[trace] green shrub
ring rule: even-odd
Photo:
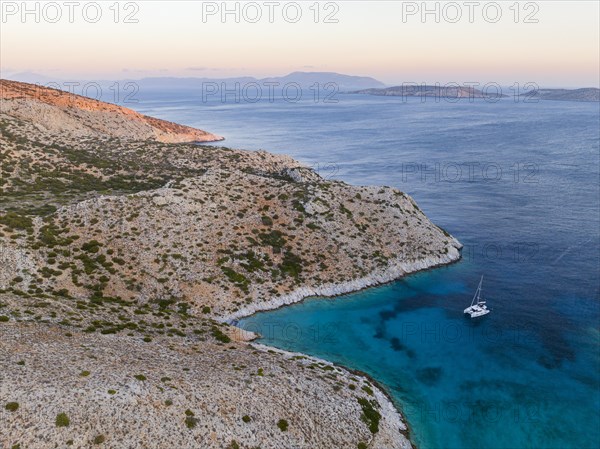
[[[289,424],[288,423],[285,419],[280,419],[277,424],[278,428],[283,432],[287,431],[288,429]]]
[[[4,315],[3,315],[1,316],[0,317],[0,322],[7,322],[9,321],[9,317]]]
[[[6,226],[11,229],[28,230],[32,229],[33,223],[31,218],[20,214],[16,212],[8,212],[4,215],[0,216],[0,224],[4,224]]]
[[[214,338],[218,341],[223,343],[227,343],[231,342],[231,341],[230,337],[223,333],[218,327],[214,326],[213,326],[211,330],[211,333]]]
[[[374,434],[379,431],[379,422],[381,418],[381,414],[375,409],[372,403],[368,400],[364,398],[359,398],[358,402],[361,406],[363,413],[361,417],[364,422],[368,425],[370,431]]]
[[[266,226],[271,226],[273,225],[273,221],[270,217],[266,216],[262,216],[261,219],[262,224]]]
[[[273,230],[268,233],[259,233],[258,236],[262,244],[264,245],[273,247],[276,251],[281,249],[285,245],[286,241],[284,235],[281,231],[277,230]]]
[[[228,267],[221,267],[223,272],[228,279],[246,293],[248,293],[249,289],[248,287],[250,282],[245,276],[239,273]]]
[[[145,381],[147,380],[146,376],[142,375],[143,374],[139,374],[134,376],[135,378],[136,379],[140,381]]]
[[[16,411],[19,407],[19,404],[16,402],[10,402],[5,405],[5,409],[12,412]]]
[[[186,426],[190,429],[195,428],[199,420],[198,419],[194,417],[194,413],[190,410],[188,408],[185,412],[186,416],[185,421]]]
[[[283,275],[287,275],[293,277],[297,279],[302,271],[302,264],[303,262],[301,258],[290,251],[288,251],[285,255],[281,264],[280,265],[280,269]]]
[[[85,370],[80,373],[81,378],[82,377],[86,377],[90,375],[91,374],[90,371]]]
[[[96,240],[92,240],[83,244],[81,247],[82,250],[86,252],[93,253],[97,253],[99,250],[100,246],[102,246],[102,244]]]
[[[61,413],[56,416],[56,418],[55,423],[57,427],[66,427],[70,425],[70,421],[68,417],[65,413]]]
[[[245,423],[249,423],[251,420],[251,418],[247,415],[245,415],[242,417],[242,421]]]
[[[362,390],[371,396],[375,395],[374,394],[373,390],[369,387],[368,386],[364,386],[363,385]]]
[[[93,441],[94,444],[103,444],[101,443],[105,442],[105,436],[103,435],[99,435],[95,437]]]

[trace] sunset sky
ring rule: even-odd
[[[379,1],[356,1],[320,2],[318,24],[310,2],[300,2],[302,16],[296,24],[285,20],[282,9],[289,2],[281,1],[279,7],[274,7],[273,23],[269,23],[266,2],[256,2],[264,16],[254,24],[244,18],[255,19],[256,7],[247,7],[245,17],[240,11],[240,24],[231,13],[223,23],[220,11],[203,17],[203,8],[221,8],[223,2],[177,1],[137,1],[138,11],[122,2],[117,24],[111,6],[114,2],[100,2],[102,16],[95,24],[85,21],[80,7],[74,11],[73,23],[69,23],[65,2],[56,2],[61,8],[61,19],[52,24],[56,11],[50,7],[42,12],[45,2],[41,2],[39,24],[34,14],[21,17],[21,2],[2,1],[0,60],[3,77],[19,72],[30,71],[64,79],[106,79],[139,78],[148,76],[225,77],[245,75],[260,77],[282,75],[294,71],[333,71],[347,74],[372,76],[388,84],[407,82],[497,82],[503,84],[535,82],[541,86],[554,87],[598,86],[600,69],[599,1],[559,1],[521,2],[517,24],[512,1],[500,3],[502,16],[495,24],[484,18],[483,7],[491,2],[482,1],[474,10],[471,24],[466,2],[455,2],[463,16],[456,20],[457,8],[441,1],[439,24],[433,14],[421,17],[421,2]],[[132,12],[138,23],[124,23],[126,15]],[[330,12],[339,23],[323,23]],[[488,19],[495,19],[496,9],[487,9]],[[539,23],[524,23],[527,15]],[[428,8],[434,9],[437,2],[428,2]],[[296,9],[287,9],[290,18]],[[229,8],[234,8],[236,2],[228,2]],[[33,10],[36,2],[28,2]],[[241,12],[245,2],[239,2]]]

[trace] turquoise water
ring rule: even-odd
[[[384,385],[407,417],[415,443],[422,448],[507,449],[536,448],[597,448],[600,442],[600,333],[599,320],[600,217],[599,202],[600,112],[598,104],[561,102],[529,104],[506,102],[421,103],[415,100],[404,104],[400,99],[362,96],[340,96],[339,104],[316,104],[312,102],[240,104],[202,103],[194,92],[145,93],[139,111],[197,126],[227,136],[227,146],[287,153],[314,166],[324,176],[333,176],[351,183],[393,185],[411,194],[430,218],[464,243],[463,260],[453,265],[413,275],[392,284],[333,299],[315,299],[274,311],[257,314],[242,321],[242,327],[262,333],[262,343],[321,357],[367,372]],[[484,292],[493,313],[478,320],[465,319],[461,311],[469,304],[481,274],[485,275]]]

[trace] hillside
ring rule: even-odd
[[[382,449],[411,447],[402,434],[406,427],[385,396],[364,378],[327,363],[298,355],[286,354],[238,343],[225,344],[200,334],[189,338],[163,336],[150,342],[138,338],[118,335],[96,335],[59,327],[0,323],[3,341],[2,362],[0,447],[43,448],[67,447],[139,448],[147,449],[246,448],[275,449],[297,447],[332,448],[355,448],[360,441]],[[377,411],[378,419],[364,421],[361,417],[370,410]]]
[[[7,116],[0,116],[2,175],[0,230],[4,236],[1,260],[8,262],[0,272],[0,288],[49,291],[65,290],[70,297],[83,298],[100,295],[147,303],[174,298],[188,303],[195,311],[210,306],[216,317],[235,315],[241,310],[263,308],[269,300],[289,301],[290,296],[307,289],[323,294],[329,287],[347,284],[376,283],[375,278],[386,281],[416,269],[456,260],[458,243],[428,220],[411,198],[397,190],[385,187],[354,187],[339,181],[324,181],[315,172],[284,156],[192,145],[169,146],[150,142],[130,143],[112,139],[97,142],[47,134]]]
[[[195,142],[203,142],[223,140],[223,138],[201,130],[146,116],[126,108],[58,90],[36,85],[0,79],[0,112],[29,121],[53,133],[67,133],[79,137],[116,137],[134,140],[153,140],[166,143]]]
[[[105,110],[108,118],[123,113],[111,105],[97,104],[89,116],[83,113],[89,104],[65,96],[68,106],[31,97],[27,86],[12,87],[21,97],[4,100],[0,120],[0,337],[4,343],[0,358],[6,379],[0,384],[0,446],[50,448],[73,442],[72,447],[87,447],[97,438],[110,448],[208,448],[357,447],[362,441],[370,448],[409,448],[405,426],[385,395],[364,377],[304,356],[278,353],[246,342],[252,335],[223,323],[258,310],[272,308],[316,294],[333,295],[392,280],[406,273],[458,260],[460,243],[430,222],[408,195],[390,187],[360,187],[323,179],[317,173],[286,156],[213,147],[116,137],[127,134],[119,125],[138,127],[138,116],[120,115],[107,136],[96,111]],[[71,120],[68,133],[39,123],[34,111],[46,107],[67,111]],[[70,418],[70,426],[56,426],[55,419],[62,412]]]

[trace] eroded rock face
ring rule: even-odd
[[[33,122],[44,129],[53,132],[68,133],[78,137],[103,136],[110,136],[135,140],[154,140],[166,143],[201,142],[224,140],[222,137],[197,129],[143,115],[130,109],[46,87],[6,80],[0,80],[0,112]]]

